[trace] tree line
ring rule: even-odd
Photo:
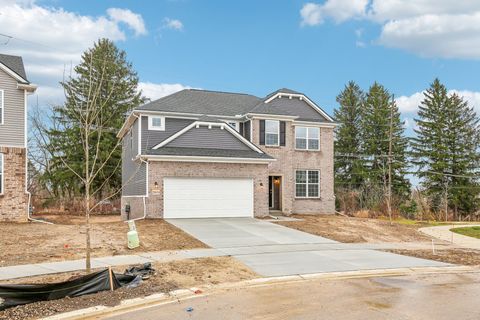
[[[349,82],[337,97],[338,107],[334,112],[334,117],[339,124],[335,131],[335,191],[338,210],[348,213],[364,210],[379,215],[385,214],[390,204],[394,212],[410,218],[462,218],[471,217],[477,213],[480,205],[479,192],[480,128],[478,115],[464,98],[455,93],[449,94],[447,88],[436,78],[426,91],[418,108],[418,114],[414,122],[414,133],[412,137],[407,137],[394,96],[383,86],[376,82],[365,92],[354,82]],[[413,189],[410,180],[419,181]]]

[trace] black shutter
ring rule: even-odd
[[[260,120],[260,138],[259,136],[260,145],[265,145],[265,120]]]
[[[280,121],[280,146],[285,146],[285,137],[286,125],[285,121]]]
[[[250,141],[250,131],[251,121],[247,121],[246,123],[245,121],[244,128],[244,135],[243,135],[246,139]]]
[[[241,134],[244,138],[245,137],[244,132],[244,124],[245,123],[241,122],[239,124],[239,130],[240,136]]]

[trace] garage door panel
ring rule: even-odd
[[[253,217],[253,180],[249,178],[185,178],[172,177],[164,179],[164,218],[191,218],[214,217]]]

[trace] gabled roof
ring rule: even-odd
[[[0,63],[7,67],[10,70],[20,77],[26,82],[28,83],[28,82],[25,71],[23,62],[22,57],[18,56],[8,55],[4,54],[0,54]]]
[[[252,95],[246,94],[233,93],[192,89],[187,89],[148,103],[135,110],[172,112],[216,116],[232,116],[244,114],[251,110],[254,105],[261,101],[261,99]]]

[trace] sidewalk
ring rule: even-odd
[[[139,264],[150,262],[168,262],[178,260],[208,257],[231,256],[237,256],[257,254],[264,254],[284,252],[297,252],[329,250],[360,250],[405,249],[427,249],[431,248],[431,243],[335,243],[331,244],[304,244],[250,246],[229,248],[213,249],[196,249],[176,251],[164,251],[137,253],[130,255],[123,255],[92,258],[92,268],[105,268],[109,266],[115,266]],[[62,261],[0,267],[0,281],[18,278],[84,270],[85,266],[84,259]],[[442,245],[438,243],[436,249],[441,249]]]
[[[472,237],[461,235],[450,231],[450,229],[455,228],[465,227],[480,226],[480,225],[476,224],[460,225],[454,224],[454,225],[430,227],[420,228],[419,231],[433,237],[441,240],[446,241],[461,247],[480,250],[480,240]]]

